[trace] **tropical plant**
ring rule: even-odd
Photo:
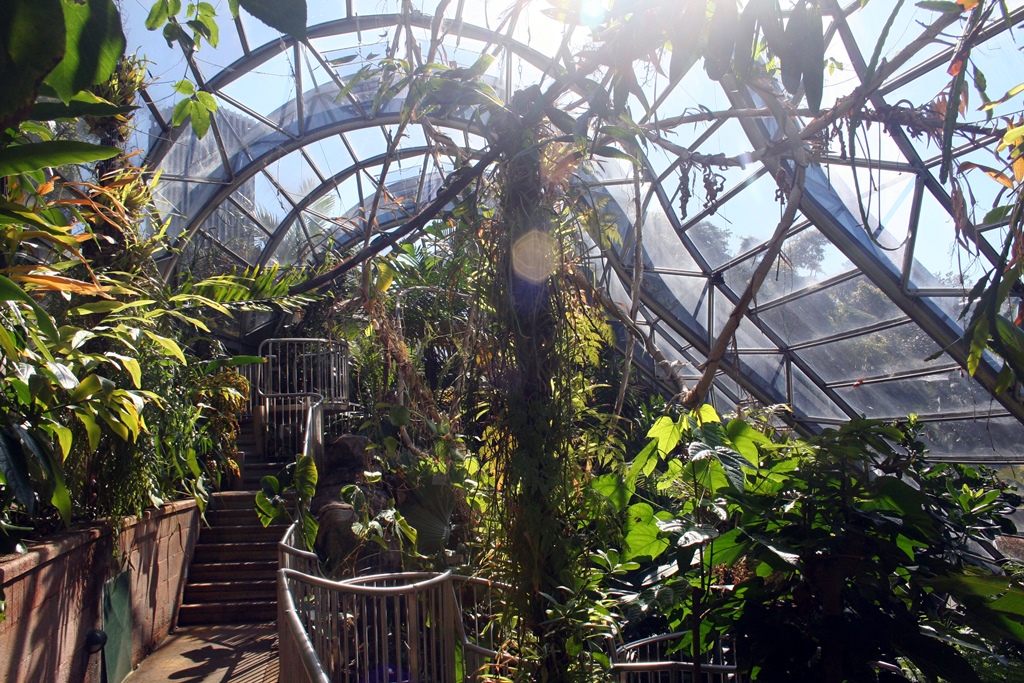
[[[1023,584],[1000,570],[992,540],[1015,529],[1007,516],[1021,500],[989,472],[963,465],[927,463],[913,418],[901,425],[858,420],[808,440],[760,432],[739,418],[723,423],[707,405],[698,412],[659,420],[651,427],[649,445],[635,457],[625,475],[609,474],[597,479],[596,486],[625,516],[625,559],[644,563],[651,570],[634,575],[633,593],[623,607],[636,629],[648,618],[683,634],[678,646],[697,660],[721,639],[733,640],[742,671],[758,681],[823,681],[896,680],[878,662],[907,666],[931,680],[979,681],[964,649],[1003,656],[1005,643],[1024,644]]]

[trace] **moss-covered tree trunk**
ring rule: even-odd
[[[571,454],[572,404],[568,386],[565,334],[569,333],[560,278],[556,275],[561,259],[552,230],[557,220],[552,198],[545,193],[541,159],[532,133],[526,132],[503,166],[496,227],[495,276],[492,301],[501,347],[495,355],[499,369],[492,378],[498,390],[499,415],[495,438],[502,492],[500,506],[508,563],[508,578],[514,587],[510,606],[516,618],[521,651],[535,664],[520,667],[520,680],[569,681],[575,666],[566,644],[573,631],[571,623],[550,617],[548,612],[565,595],[558,587],[569,585],[581,557],[581,546],[575,534],[572,510],[579,469]]]

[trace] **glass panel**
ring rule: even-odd
[[[992,398],[983,387],[958,369],[945,373],[837,389],[838,393],[858,412],[870,416],[898,417],[913,413],[936,414],[975,410],[984,413],[991,409]]]
[[[372,125],[367,127],[360,128],[347,132],[343,136],[351,146],[357,159],[364,160],[385,153],[387,149],[387,143],[379,126]]]
[[[923,28],[932,24],[937,16],[935,12],[912,6],[907,4],[897,16],[889,33],[881,57],[891,59],[904,46],[921,35]],[[876,3],[867,4],[850,16],[849,21],[861,53],[866,61],[870,58],[870,53],[880,36],[883,28],[893,9],[892,3]],[[933,40],[917,53],[916,57],[909,62],[905,70],[909,70],[941,51],[947,49],[947,45]]]
[[[275,149],[289,140],[287,136],[222,99],[218,98],[218,111],[216,115],[226,150],[234,171],[239,172],[248,166],[252,161]]]
[[[768,324],[781,339],[790,344],[799,344],[830,335],[843,333],[881,322],[902,317],[902,312],[878,289],[863,276],[857,276],[851,280],[845,281],[778,306],[758,312],[760,319]]]
[[[846,419],[847,415],[799,368],[794,366],[792,370],[792,388],[793,400],[792,407],[796,416],[802,418]]]
[[[305,146],[304,150],[322,174],[327,178],[331,178],[341,171],[351,167],[353,161],[351,156],[339,137],[335,135],[317,140]]]
[[[273,177],[289,196],[291,200],[297,203],[307,194],[320,185],[320,181],[313,170],[305,160],[300,151],[294,151],[269,165],[266,169],[266,173]]]
[[[283,128],[295,128],[295,109],[294,105],[295,93],[294,71],[292,61],[292,52],[287,50],[262,63],[252,71],[240,75],[236,80],[221,89],[225,94]],[[245,24],[247,29],[253,23],[260,23],[251,21]]]
[[[999,464],[1010,460],[1019,462],[1024,455],[1024,439],[1021,439],[1021,424],[1014,417],[1004,417],[992,418],[980,417],[976,419],[930,423],[924,425],[922,439],[929,449],[931,456],[948,457],[972,460],[983,463]]]
[[[200,280],[215,275],[229,273],[243,265],[208,240],[198,235],[188,242],[182,250],[179,267],[189,273],[194,280]]]
[[[744,317],[738,326],[734,340],[736,347],[742,349],[756,349],[777,348],[750,320]],[[721,289],[716,287],[714,301],[715,305],[714,312],[715,316],[713,328],[716,338],[720,335],[724,326],[735,307],[732,301],[723,293]]]
[[[721,204],[715,213],[686,230],[711,266],[716,268],[739,255],[748,252],[769,239],[776,229],[780,215],[780,206],[775,197],[777,187],[772,177],[766,173],[747,187],[736,196]],[[750,171],[736,169],[722,174],[730,177],[731,185],[747,180],[751,175]],[[691,199],[691,215],[699,209]],[[694,197],[703,196],[704,192],[697,192]]]
[[[201,228],[207,238],[219,242],[249,264],[255,264],[260,257],[266,238],[265,233],[253,224],[252,220],[233,204],[224,203],[204,222]]]
[[[930,368],[925,359],[940,349],[935,342],[915,325],[908,323],[899,326],[862,336],[800,350],[799,354],[826,382],[851,381],[865,378],[885,376],[895,372]],[[855,390],[865,389],[870,385],[863,385]]]
[[[921,222],[914,249],[914,260],[911,271],[911,285],[923,288],[944,287],[969,289],[990,266],[986,258],[978,255],[973,247],[969,250],[959,243],[952,218],[927,192],[922,208]]]
[[[739,369],[741,380],[759,387],[768,394],[772,403],[788,403],[788,395],[784,356],[780,354],[740,354],[739,359]],[[728,352],[723,360],[723,367],[734,368],[736,356]]]
[[[783,245],[782,258],[775,264],[755,297],[755,303],[762,305],[781,297],[790,295],[825,280],[848,271],[851,265],[844,255],[815,228],[811,226],[789,237]],[[743,292],[763,255],[759,254],[750,259],[736,264],[724,272],[725,282],[736,292]]]

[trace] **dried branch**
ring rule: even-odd
[[[734,308],[709,354],[702,376],[695,387],[687,393],[682,400],[682,406],[688,410],[693,410],[702,404],[711,386],[721,361],[733,338],[737,329],[751,302],[763,283],[780,253],[783,242],[796,217],[804,187],[806,167],[798,164],[793,181],[793,185],[787,200],[787,206],[762,258],[743,293]]]

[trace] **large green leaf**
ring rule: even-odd
[[[35,499],[34,490],[29,478],[27,464],[24,452],[19,442],[5,430],[0,432],[0,468],[7,487],[11,490],[15,497],[24,507],[29,516],[35,515]]]
[[[312,457],[308,455],[301,455],[297,459],[293,477],[293,484],[300,500],[306,502],[310,501],[316,493],[316,486],[318,479],[318,475],[316,467]]]
[[[50,315],[15,283],[0,274],[0,301],[19,301],[28,304],[36,315],[37,324],[44,334],[52,340],[58,339],[59,335]]]
[[[80,3],[73,0],[63,0],[63,12],[66,31],[66,48],[63,59],[49,75],[46,81],[64,102],[69,102],[74,95],[89,86],[106,80],[110,76],[124,52],[126,42],[121,26],[121,18],[113,0],[85,0]]]
[[[730,421],[726,426],[726,431],[736,451],[743,455],[752,466],[758,466],[760,459],[758,445],[769,446],[773,445],[771,440],[761,432],[752,427],[744,421],[738,418]]]
[[[0,150],[0,176],[27,173],[45,168],[69,164],[88,163],[113,157],[120,153],[119,148],[69,140],[55,140],[19,145],[12,145]]]
[[[623,510],[628,503],[635,489],[628,486],[623,480],[622,476],[617,473],[608,473],[595,479],[592,485],[595,491],[611,501],[617,511]]]
[[[0,131],[13,124],[26,114],[35,99],[39,85],[50,71],[60,62],[64,55],[66,34],[60,0],[4,0],[0,5]]]
[[[627,560],[644,557],[654,559],[660,555],[668,548],[670,540],[661,535],[653,508],[648,503],[638,503],[630,506],[627,512],[626,533],[625,541],[628,549],[623,559]]]
[[[238,0],[238,4],[248,12],[267,25],[283,33],[299,39],[306,38],[306,29],[307,13],[305,0]]]
[[[267,527],[276,521],[283,521],[288,519],[287,509],[283,506],[278,504],[278,499],[272,499],[262,490],[257,492],[255,499],[255,508],[258,516],[263,526]]]
[[[657,439],[658,445],[658,449],[663,456],[671,452],[678,444],[681,439],[682,432],[679,424],[670,417],[662,415],[648,431],[647,437]]]

